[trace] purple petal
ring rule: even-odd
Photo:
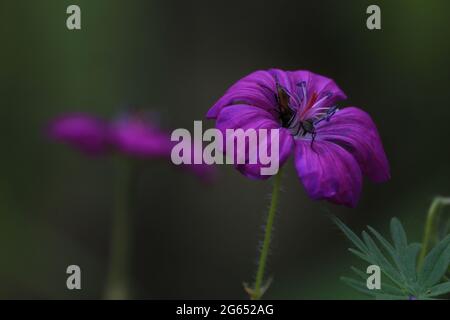
[[[69,114],[63,115],[51,121],[47,130],[50,137],[55,140],[66,143],[75,148],[85,153],[92,155],[97,155],[105,153],[109,150],[108,137],[108,132],[109,132],[107,123],[95,117],[85,114],[78,113],[76,114]]]
[[[293,93],[297,86],[296,87],[296,83],[294,80],[291,75],[293,73],[290,71],[286,71],[279,69],[271,69],[267,71],[272,75],[272,76],[275,82],[282,86],[284,88],[289,92]],[[276,84],[274,87],[274,93],[276,93]]]
[[[257,107],[245,105],[234,105],[223,109],[217,118],[216,127],[221,130],[224,136],[224,149],[226,145],[226,129],[241,129],[245,131],[248,129],[279,129],[279,151],[278,162],[280,167],[286,162],[293,148],[293,138],[288,130],[280,127],[278,123],[269,112]],[[238,151],[235,142],[234,160],[235,166],[241,173],[250,178],[255,179],[266,179],[270,177],[269,175],[261,175],[261,168],[268,166],[262,165],[258,154],[256,164],[249,164],[250,152],[257,152],[260,147],[267,146],[266,154],[270,154],[271,146],[271,135],[268,131],[267,139],[267,143],[261,145],[261,141],[258,141],[258,149],[253,149],[251,151],[247,145],[245,151]],[[238,152],[245,155],[245,164],[237,164],[237,156]]]
[[[210,109],[207,114],[207,118],[215,119],[223,108],[230,105],[243,104],[255,106],[267,110],[274,110],[276,104],[275,91],[276,85],[273,76],[267,71],[256,71],[239,80],[227,90],[227,91]]]
[[[144,158],[170,157],[170,154],[173,144],[170,140],[170,136],[157,128],[151,123],[142,119],[137,116],[128,116],[120,119],[113,124],[112,135],[111,139],[118,151],[133,157]]]
[[[239,80],[229,88],[223,97],[221,97],[207,113],[207,118],[213,119],[217,117],[220,112],[223,108],[231,105],[242,104],[255,106],[263,109],[275,115],[277,106],[276,96],[277,92],[276,87],[277,82],[294,96],[297,92],[299,82],[306,82],[306,88],[309,99],[314,94],[321,98],[325,94],[331,94],[330,98],[326,101],[330,106],[340,100],[346,99],[346,95],[336,84],[332,79],[307,71],[302,70],[296,71],[286,71],[278,69],[270,69],[269,71],[261,70],[254,72]]]
[[[359,199],[362,186],[362,176],[360,168],[354,157],[347,151],[343,148],[333,143],[325,141],[315,141],[312,149],[310,140],[295,140],[295,166],[298,174],[308,194],[314,200],[325,199],[337,204],[355,207]]]
[[[370,116],[359,108],[349,107],[338,111],[331,117],[329,121],[323,121],[316,126],[317,136],[320,140],[326,140],[337,144],[344,148],[354,156],[361,168],[363,174],[375,182],[384,182],[390,179],[390,173],[389,164],[383,148],[381,140],[376,127]]]

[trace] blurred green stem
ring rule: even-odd
[[[255,286],[253,290],[249,290],[250,296],[252,300],[259,300],[262,296],[266,290],[270,283],[270,281],[264,285],[263,284],[266,265],[270,247],[273,225],[278,203],[279,194],[282,174],[281,168],[275,177],[271,199],[271,202],[267,219],[267,224],[266,222],[263,244],[260,255],[258,265],[255,282]]]
[[[104,295],[105,299],[125,299],[129,298],[129,288],[128,283],[130,238],[129,203],[131,180],[131,171],[132,167],[130,161],[127,159],[117,157],[116,161],[117,165],[117,177],[115,183],[114,208],[111,227],[110,252],[109,268],[107,282]]]
[[[426,220],[424,233],[421,250],[418,263],[419,269],[422,267],[425,257],[428,251],[432,246],[432,242],[437,239],[437,222],[441,208],[444,206],[450,205],[450,198],[439,197],[435,197],[428,211]]]

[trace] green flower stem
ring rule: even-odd
[[[428,250],[432,247],[432,242],[437,239],[437,222],[440,210],[443,206],[450,205],[450,198],[436,197],[433,201],[428,211],[425,226],[424,234],[423,238],[421,251],[419,257],[418,265],[420,269],[421,268]]]
[[[273,188],[271,202],[267,219],[264,236],[263,244],[259,259],[255,282],[254,290],[251,291],[251,299],[255,300],[259,300],[262,296],[266,288],[263,288],[263,283],[268,254],[269,254],[270,245],[274,220],[277,208],[282,174],[281,168],[275,177]]]
[[[129,298],[129,288],[128,283],[130,238],[129,203],[131,180],[131,162],[127,159],[117,158],[117,178],[115,182],[115,189],[114,208],[111,227],[110,252],[109,268],[107,282],[104,295],[105,299],[112,299],[116,300]]]

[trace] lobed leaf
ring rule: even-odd
[[[405,295],[405,293],[403,290],[386,283],[382,281],[381,286],[381,290],[383,293],[397,295]],[[357,268],[352,266],[351,269],[353,271],[360,277],[363,279],[361,280],[367,281],[367,279],[369,275],[361,270]]]
[[[345,277],[341,278],[346,284],[363,293],[374,296],[378,299],[408,299],[413,296],[422,299],[431,299],[436,296],[442,295],[450,292],[450,281],[437,284],[444,276],[450,265],[450,234],[433,248],[424,259],[422,270],[417,271],[417,260],[422,244],[414,243],[408,245],[405,231],[400,221],[396,218],[391,219],[390,230],[393,241],[393,245],[373,228],[368,226],[370,232],[382,246],[378,245],[367,231],[362,231],[362,238],[359,237],[337,218],[333,217],[334,221],[354,245],[358,249],[348,248],[349,251],[367,263],[378,265],[387,278],[389,283],[382,281],[380,290],[369,290],[364,282]],[[350,267],[362,280],[367,280],[369,275],[357,268]]]
[[[381,251],[367,232],[363,231],[363,238],[369,251],[369,255],[373,257],[375,264],[379,266],[384,274],[385,274],[393,281],[398,284],[402,284],[402,278],[400,274],[391,264],[384,256]]]

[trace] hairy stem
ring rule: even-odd
[[[266,288],[262,291],[263,284],[266,265],[269,252],[272,234],[273,225],[278,203],[279,194],[282,174],[281,169],[275,177],[271,199],[271,202],[265,228],[263,243],[259,259],[257,271],[256,275],[255,284],[254,290],[252,290],[251,299],[255,300],[259,300],[262,296]]]

